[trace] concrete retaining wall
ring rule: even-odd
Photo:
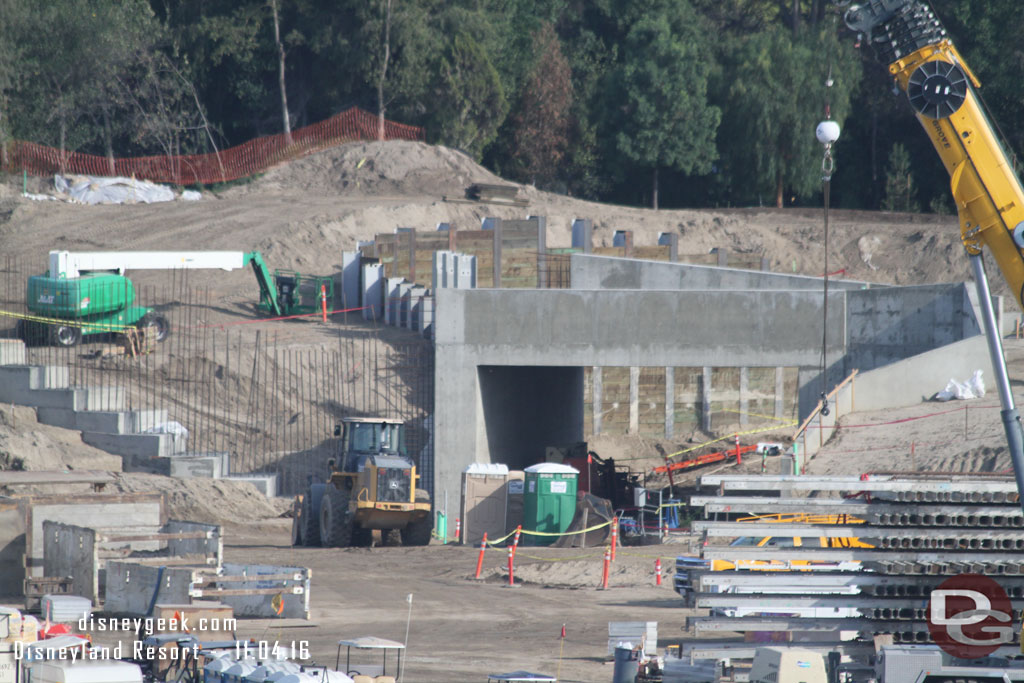
[[[696,290],[719,289],[745,290],[754,289],[801,290],[822,291],[823,278],[749,270],[590,255],[574,254],[571,258],[571,281],[573,289],[642,290]],[[888,286],[850,280],[829,279],[829,289],[856,290],[872,288],[884,288]]]

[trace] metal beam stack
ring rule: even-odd
[[[863,650],[876,635],[890,634],[896,643],[931,643],[926,617],[930,592],[946,579],[963,573],[979,573],[1000,583],[1017,611],[1024,608],[1024,520],[1013,475],[904,473],[856,476],[716,475],[700,477],[699,487],[716,487],[717,495],[693,495],[689,504],[704,508],[704,520],[693,523],[693,531],[703,534],[702,563],[684,557],[677,560],[676,585],[691,607],[711,609],[711,616],[690,618],[689,624],[702,639],[717,632],[764,633],[790,632],[804,646],[832,649],[843,639],[842,650]],[[742,657],[757,644],[700,639],[683,646],[692,657]],[[739,517],[777,514],[804,514],[830,523],[813,523],[733,521]],[[735,563],[736,569],[711,571],[714,559]],[[735,538],[752,539],[752,544],[728,545]],[[1007,653],[1017,651],[1017,646],[1005,646]]]

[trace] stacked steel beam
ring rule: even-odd
[[[914,474],[875,474],[858,477],[734,475],[701,476],[699,487],[717,487],[718,496],[693,495],[689,504],[703,508],[705,519],[692,525],[705,538],[700,560],[682,557],[677,560],[676,589],[686,598],[688,606],[711,610],[711,616],[690,618],[689,624],[700,637],[719,632],[802,632],[802,638],[825,649],[845,637],[844,650],[864,646],[876,635],[890,634],[896,643],[930,643],[927,615],[930,592],[948,578],[965,573],[981,574],[996,580],[1010,597],[1014,610],[1024,609],[1024,518],[1012,475]],[[738,656],[736,643],[699,640],[683,646],[693,656]],[[799,513],[846,523],[811,524],[787,522],[734,521],[745,516],[770,515]],[[763,544],[728,545],[730,538],[773,539]],[[711,571],[712,560],[724,560],[740,568],[723,571]],[[1017,651],[1017,646],[1005,646],[1006,652]]]

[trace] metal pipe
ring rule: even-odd
[[[969,253],[969,258],[975,277],[977,290],[988,348],[1002,407],[1001,415],[1019,494],[1024,494],[1024,438],[1019,415],[1014,403],[999,333],[997,327],[988,283],[981,253]],[[1024,495],[1020,497],[1024,506]]]

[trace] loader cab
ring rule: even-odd
[[[339,456],[345,472],[360,472],[365,468],[368,458],[375,455],[388,455],[407,459],[404,422],[377,418],[348,418],[335,428],[335,436],[341,436]]]

